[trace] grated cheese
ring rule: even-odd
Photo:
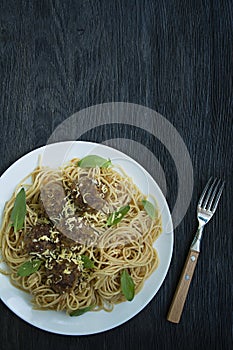
[[[49,236],[44,235],[40,237],[39,236],[38,241],[47,241],[47,242],[52,240],[48,237]]]

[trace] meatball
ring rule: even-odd
[[[61,182],[51,182],[41,187],[40,192],[41,192],[40,197],[42,203],[46,213],[51,219],[56,218],[58,218],[62,212],[65,202],[65,192],[63,186]]]
[[[56,245],[52,242],[51,238],[51,234],[50,232],[51,226],[49,225],[39,224],[35,226],[25,235],[24,242],[24,249],[29,253],[33,253],[31,252],[38,253],[42,253],[48,250],[46,249],[51,250],[55,249]]]
[[[47,279],[50,283],[51,288],[56,292],[60,294],[72,291],[72,290],[75,286],[81,274],[77,267],[74,263],[68,263],[62,262],[64,263],[54,263],[54,265],[52,269],[46,271]]]
[[[89,209],[87,203],[84,202],[82,197],[79,191],[78,186],[75,182],[73,182],[70,187],[71,189],[71,197],[73,200],[76,208],[81,214]]]
[[[80,179],[79,184],[79,188],[84,202],[86,203],[92,208],[99,211],[103,209],[107,204],[107,202],[102,198],[101,197],[93,180],[86,176]]]
[[[95,239],[95,231],[89,226],[83,222],[82,218],[79,218],[75,216],[65,219],[61,219],[59,223],[58,223],[56,227],[62,235],[69,239],[71,242],[75,242],[79,244],[86,245],[91,245],[94,243]]]

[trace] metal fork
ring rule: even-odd
[[[209,222],[215,212],[219,202],[224,186],[224,182],[215,178],[213,181],[211,177],[205,187],[198,202],[197,209],[197,217],[199,225],[193,241],[190,247],[188,255],[178,284],[167,316],[167,320],[175,323],[179,323],[189,288],[194,272],[197,262],[200,251],[200,245],[203,231],[205,224]]]

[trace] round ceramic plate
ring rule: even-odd
[[[25,176],[29,174],[38,164],[38,158],[41,157],[42,164],[55,168],[75,157],[81,158],[89,154],[94,154],[111,159],[113,164],[120,165],[144,194],[155,198],[160,210],[162,217],[163,232],[157,240],[154,245],[158,252],[160,262],[158,267],[146,281],[143,288],[135,297],[131,302],[124,302],[115,306],[113,311],[109,313],[104,311],[96,312],[89,312],[79,317],[70,317],[64,312],[34,310],[30,301],[32,297],[27,293],[22,291],[14,287],[7,276],[0,274],[0,298],[14,313],[27,322],[41,329],[55,333],[69,335],[87,335],[105,331],[118,326],[129,320],[143,309],[157,293],[166,276],[170,264],[173,247],[173,229],[171,217],[169,209],[165,199],[159,187],[146,170],[131,158],[121,152],[107,146],[89,142],[76,141],[72,142],[66,142],[56,143],[42,147],[31,152],[21,158],[8,168],[4,174],[0,177],[0,210],[2,215],[5,203],[10,199],[15,188]]]

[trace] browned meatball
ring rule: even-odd
[[[60,232],[63,235],[67,238],[68,238],[68,241],[77,243],[83,245],[91,245],[94,243],[96,235],[94,229],[89,226],[82,221],[84,220],[79,221],[80,217],[75,216],[65,219],[61,219],[59,223],[55,226]],[[62,237],[61,240],[62,242]]]
[[[100,195],[95,184],[92,179],[86,176],[80,179],[79,184],[79,188],[84,202],[86,203],[92,208],[99,211],[103,209],[107,204],[107,203]]]
[[[73,182],[70,187],[71,189],[71,197],[73,200],[76,208],[80,213],[84,212],[88,210],[88,206],[87,203],[84,203],[83,199],[79,191],[78,185],[74,182]]]
[[[48,249],[51,250],[55,249],[56,245],[52,242],[51,238],[51,234],[50,232],[51,226],[49,225],[45,225],[39,224],[35,226],[26,234],[26,235],[24,239],[24,249],[29,253],[35,252],[38,253],[42,253]]]
[[[56,218],[60,217],[59,216],[62,212],[65,202],[65,192],[63,186],[61,182],[51,182],[47,184],[42,186],[40,190],[41,194],[40,198],[46,213],[51,219]]]
[[[60,294],[67,292],[70,292],[75,286],[79,277],[81,274],[76,265],[74,264],[68,264],[64,262],[60,264],[59,263],[55,263],[52,269],[46,271],[47,277],[47,278],[50,282],[50,285],[52,289],[56,292]]]

